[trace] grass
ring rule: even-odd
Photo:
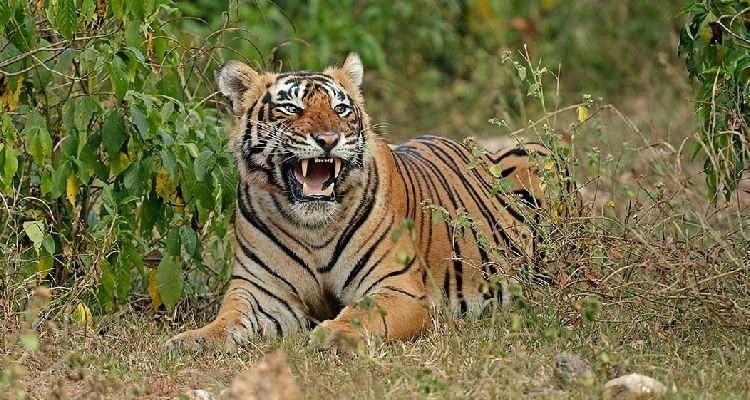
[[[202,389],[217,393],[230,382],[233,376],[274,349],[281,348],[287,357],[296,381],[306,398],[350,398],[383,399],[461,398],[472,399],[533,397],[546,398],[581,398],[600,397],[603,385],[617,371],[637,372],[657,378],[673,391],[667,398],[746,398],[750,393],[747,376],[750,370],[749,337],[727,328],[698,326],[692,328],[666,327],[658,324],[602,321],[574,328],[564,337],[546,338],[540,333],[556,324],[543,309],[531,310],[521,329],[512,331],[503,313],[461,320],[456,325],[456,337],[444,325],[409,343],[370,343],[360,356],[319,351],[306,347],[307,337],[303,332],[288,339],[256,343],[234,355],[169,355],[162,350],[162,343],[178,330],[130,312],[97,325],[98,330],[94,335],[72,327],[41,331],[39,351],[23,351],[10,335],[3,355],[21,354],[22,361],[13,363],[18,379],[12,386],[34,398],[174,398],[193,389]],[[579,353],[594,372],[594,385],[574,385],[561,390],[554,378],[554,355],[566,351]],[[15,398],[6,387],[3,398]]]

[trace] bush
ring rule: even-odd
[[[709,196],[716,201],[718,195],[722,193],[727,201],[738,184],[744,171],[750,168],[750,86],[750,58],[747,53],[750,46],[750,10],[746,1],[733,0],[707,1],[691,1],[681,10],[681,14],[692,14],[692,19],[681,32],[679,50],[685,61],[691,79],[696,79],[698,84],[695,109],[700,130],[700,138],[694,146],[693,158],[701,151],[707,155],[703,168],[706,178]]]
[[[210,58],[202,50],[183,45],[166,21],[179,15],[170,0],[120,1],[67,0],[30,2],[14,0],[0,4],[0,26],[4,26],[0,40],[1,97],[0,186],[0,253],[7,266],[3,275],[6,299],[18,298],[8,293],[25,281],[45,282],[66,295],[57,297],[68,304],[80,300],[106,313],[125,303],[133,282],[148,287],[154,306],[172,307],[182,298],[184,270],[190,273],[193,292],[204,292],[223,282],[229,273],[231,252],[225,244],[236,192],[236,173],[214,105],[212,80],[205,77]],[[164,251],[160,262],[150,267],[141,261],[152,248]]]

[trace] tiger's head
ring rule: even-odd
[[[216,73],[219,90],[230,100],[234,114],[240,119],[231,143],[242,181],[269,192],[282,213],[307,226],[320,226],[331,220],[341,208],[342,201],[352,190],[364,185],[372,151],[368,140],[369,120],[363,109],[363,99],[359,89],[363,78],[363,68],[358,54],[351,53],[340,68],[329,67],[322,72],[259,73],[240,61],[231,61],[223,65]]]

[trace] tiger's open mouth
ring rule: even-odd
[[[312,158],[299,160],[288,169],[287,174],[291,193],[293,201],[297,202],[320,201],[335,201],[336,197],[335,190],[335,183],[341,172],[342,166],[342,158]]]

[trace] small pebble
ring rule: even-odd
[[[588,367],[584,360],[578,355],[574,353],[560,353],[555,357],[554,364],[554,374],[560,388],[564,388],[573,384],[579,384],[589,386],[593,384],[594,377],[593,373]]]
[[[605,384],[604,399],[615,399],[619,400],[632,399],[656,399],[661,398],[666,392],[666,386],[654,378],[634,373],[613,379]]]

